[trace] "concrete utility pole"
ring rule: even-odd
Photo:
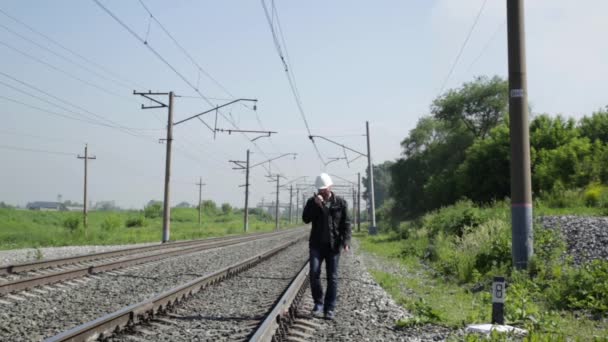
[[[280,180],[280,176],[278,173],[276,176],[276,200],[275,219],[275,228],[278,232],[279,228],[279,189],[280,183],[279,185]]]
[[[357,199],[357,231],[360,232],[361,226],[360,213],[361,213],[360,209],[361,201],[361,176],[359,171],[358,173],[358,179],[357,184],[358,182]]]
[[[369,201],[368,199],[369,213],[369,218],[370,222],[369,233],[373,235],[377,234],[375,207],[374,178],[373,171],[373,167],[370,143],[369,123],[370,122],[366,121],[366,130],[367,150],[367,154],[362,153],[349,147],[337,142],[322,136],[316,135],[309,135],[309,139],[310,139],[314,142],[314,138],[319,138],[336,145],[341,146],[346,154],[346,150],[359,154],[359,157],[352,160],[355,160],[361,157],[367,157],[368,161],[369,178],[368,181]],[[349,163],[348,159],[345,155],[344,159]]]
[[[165,182],[163,220],[163,233],[162,242],[164,243],[169,241],[170,237],[170,186],[172,145],[173,137],[173,105],[174,93],[169,91],[168,119],[166,143],[166,157]]]
[[[511,190],[512,234],[512,254],[514,266],[518,269],[527,269],[529,261],[533,254],[532,202],[528,110],[525,41],[524,0],[507,0],[508,59],[509,77],[509,104],[511,155]]]
[[[356,191],[353,185],[352,190],[352,206],[351,210],[352,214],[352,223],[355,224],[356,224]]]
[[[293,185],[290,185],[290,201],[288,215],[289,213],[289,222],[290,224],[294,223],[292,221],[293,215],[292,217],[293,199]]]
[[[157,104],[153,106],[146,106],[142,105],[141,108],[144,109],[168,108],[167,133],[165,141],[166,145],[165,176],[164,192],[163,215],[163,225],[162,242],[164,243],[169,241],[170,237],[170,187],[171,165],[171,161],[173,134],[173,106],[174,92],[163,93],[143,92],[138,92],[134,91],[133,94],[142,96]],[[169,101],[168,105],[150,97],[159,95],[168,95]]]
[[[303,191],[302,196],[302,215],[306,204],[306,195]]]
[[[293,155],[295,159],[296,153],[286,153],[274,158],[269,159],[262,162],[257,163],[253,165],[250,165],[250,150],[247,150],[247,156],[246,161],[233,160],[229,160],[229,162],[234,164],[237,166],[232,168],[235,170],[246,170],[246,180],[245,184],[239,187],[245,186],[245,199],[244,222],[244,231],[247,232],[249,224],[248,202],[249,194],[249,188],[250,184],[249,179],[250,169],[268,162],[285,157],[286,156]]]
[[[374,184],[373,167],[371,151],[370,143],[369,124],[370,122],[366,121],[366,128],[367,150],[368,163],[369,177],[369,185],[368,187],[370,203],[370,213],[371,225],[369,229],[370,234],[375,235],[377,232],[375,210],[375,203]]]
[[[199,229],[201,225],[202,207],[202,187],[207,184],[203,183],[202,182],[202,177],[200,177],[199,183],[197,183],[195,184],[199,187],[199,191],[198,212],[198,221]]]
[[[173,127],[196,118],[213,131],[214,134],[219,131],[231,133],[236,132],[251,132],[268,134],[269,137],[271,133],[277,132],[263,131],[227,130],[217,129],[217,111],[221,108],[228,106],[241,101],[249,101],[257,103],[257,99],[236,99],[208,110],[202,112],[173,123],[173,108],[174,92],[167,93],[151,92],[139,92],[133,91],[133,95],[139,95],[157,104],[154,106],[141,106],[142,109],[146,109],[163,108],[168,107],[168,113],[167,136],[165,140],[167,145],[166,152],[165,184],[163,218],[163,231],[162,242],[168,242],[170,238],[170,186],[171,164],[171,159]],[[212,112],[216,111],[216,128],[209,127],[206,122],[201,119],[201,116]],[[150,97],[159,95],[169,95],[169,105]],[[253,109],[256,110],[255,104]]]
[[[245,197],[244,218],[244,231],[246,232],[248,231],[249,221],[248,203],[249,199],[249,188],[250,160],[250,151],[248,148],[247,152],[246,163],[246,172],[245,193]]]
[[[93,160],[97,158],[94,156],[88,157],[88,144],[85,144],[84,156],[77,155],[77,159],[84,159],[84,185],[83,208],[83,224],[86,237],[87,233],[87,228],[88,224],[87,213],[87,196],[88,174],[88,160]]]
[[[300,189],[298,188],[296,188],[296,210],[295,223],[297,224],[299,220],[299,203]]]

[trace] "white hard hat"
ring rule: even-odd
[[[333,185],[333,182],[330,176],[326,173],[322,173],[316,178],[315,185],[317,189],[325,189]]]

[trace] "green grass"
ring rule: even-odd
[[[473,323],[486,323],[490,321],[491,309],[491,297],[489,291],[492,275],[505,275],[511,285],[507,292],[506,315],[507,323],[531,330],[529,341],[579,340],[584,341],[608,341],[608,325],[606,321],[606,284],[608,280],[608,264],[599,263],[581,268],[574,268],[559,258],[566,247],[554,232],[535,226],[535,261],[530,273],[519,273],[512,270],[510,259],[510,212],[508,204],[502,202],[487,208],[478,208],[464,202],[427,215],[415,222],[403,222],[395,231],[374,236],[368,236],[364,233],[356,234],[363,250],[404,268],[408,271],[392,274],[377,270],[371,270],[372,275],[396,300],[414,315],[413,319],[396,323],[400,326],[406,326],[435,323],[454,328]],[[592,212],[599,213],[597,208],[581,207],[558,213],[588,215]],[[553,214],[552,209],[540,208],[534,214],[541,215]],[[605,320],[595,320],[591,317],[598,314]],[[498,341],[504,340],[505,336],[492,339]],[[481,291],[470,291],[475,287],[480,287]],[[469,336],[468,340],[475,341],[475,337]],[[559,305],[560,300],[569,304]]]
[[[160,241],[162,229],[162,218],[143,219],[144,226],[126,227],[127,220],[135,222],[142,218],[143,214],[137,211],[111,212],[90,212],[88,216],[88,227],[85,233],[82,224],[82,213],[66,212],[34,211],[0,208],[0,249],[35,248],[53,246],[84,245],[100,245],[123,244]],[[242,214],[232,213],[225,215],[221,213],[213,214],[203,214],[202,225],[198,227],[198,213],[197,209],[181,208],[173,208],[171,219],[171,240],[177,240],[196,239],[233,234],[239,234],[243,232],[243,221]],[[267,217],[261,218],[255,215],[250,215],[249,232],[273,231],[274,227],[274,220]],[[67,229],[64,222],[71,219],[80,221],[77,229]],[[286,222],[281,222],[281,227],[287,227]]]

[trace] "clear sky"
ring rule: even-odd
[[[192,96],[197,94],[176,74],[91,0],[4,0],[0,5],[1,10],[87,59],[80,59],[0,12],[0,116],[0,201],[22,205],[35,200],[82,199],[83,165],[75,156],[83,153],[85,141],[97,159],[89,163],[89,197],[91,201],[113,200],[125,207],[140,208],[150,199],[162,199],[165,147],[157,141],[165,135],[166,109],[141,110],[142,99],[132,95],[133,90],[174,91],[179,95]],[[432,100],[437,96],[484,0],[316,1],[274,1],[305,113],[313,134],[329,136],[365,153],[365,120],[370,121],[374,163],[399,158],[401,141],[427,111]],[[229,159],[244,159],[246,149],[252,149],[252,164],[286,153],[298,153],[297,159],[285,158],[271,164],[271,172],[281,172],[289,179],[307,175],[309,183],[323,169],[308,138],[274,44],[260,1],[142,1],[194,59],[235,97],[259,98],[257,113],[239,104],[225,110],[241,129],[262,129],[278,131],[277,136],[257,140],[257,148],[243,135],[219,133],[214,141],[212,133],[196,120],[174,127],[172,204],[197,201],[198,189],[194,184],[201,176],[206,186],[202,197],[243,207],[244,173],[232,169]],[[579,118],[607,105],[608,46],[605,42],[608,35],[607,0],[527,0],[526,21],[529,98],[533,113],[559,114]],[[446,88],[456,87],[478,75],[507,75],[507,58],[505,13],[506,1],[488,0]],[[137,0],[99,0],[142,38],[210,99],[232,97],[199,71],[150,17]],[[252,170],[251,203],[274,198],[273,185],[264,177],[267,171],[261,166]],[[176,98],[174,114],[176,121],[211,107],[199,98]],[[343,160],[329,164],[326,171],[352,180],[367,167],[363,158],[348,166]],[[115,128],[96,125],[59,115],[99,120],[100,116],[122,126],[138,129],[133,136]],[[318,140],[318,145],[324,158],[344,156],[341,149]],[[4,146],[65,153],[56,154],[14,150]],[[56,97],[44,95],[18,81],[34,86]],[[218,127],[230,128],[228,121],[220,117]],[[286,191],[281,192],[281,202],[288,200]]]

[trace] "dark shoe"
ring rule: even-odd
[[[325,319],[332,320],[335,318],[335,312],[333,311],[328,311],[326,312],[325,313]]]
[[[312,316],[314,317],[321,318],[323,314],[323,305],[319,304],[315,304],[315,305],[312,312]]]

